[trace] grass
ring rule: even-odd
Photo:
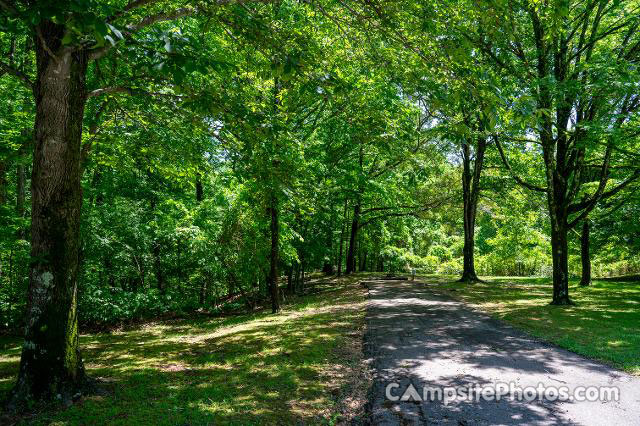
[[[618,282],[606,280],[595,280],[590,287],[579,287],[577,281],[570,283],[570,295],[576,306],[550,306],[552,287],[550,279],[502,277],[483,278],[486,283],[464,284],[440,279],[438,288],[444,289],[447,293],[542,339],[587,357],[598,360],[636,375],[640,375],[640,282]],[[427,277],[426,282],[434,281]]]
[[[28,416],[9,420],[32,424],[75,425],[105,424],[118,425],[290,424],[302,423],[327,424],[359,414],[364,404],[367,384],[362,364],[361,335],[364,325],[364,302],[366,294],[357,284],[357,276],[315,284],[315,293],[291,301],[278,316],[263,312],[225,318],[161,321],[115,332],[81,335],[81,348],[88,374],[100,380],[103,393],[85,397],[67,409],[57,406],[42,408]],[[21,340],[14,338],[3,338],[0,342],[0,392],[7,393],[17,374]]]

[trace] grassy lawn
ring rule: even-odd
[[[366,371],[362,363],[361,336],[364,325],[364,302],[366,294],[357,284],[357,276],[315,284],[314,294],[290,300],[278,316],[263,312],[225,318],[161,321],[115,332],[82,335],[81,348],[89,376],[100,378],[102,393],[82,399],[69,408],[53,407],[41,408],[33,415],[19,419],[0,418],[0,423],[17,420],[22,423],[67,425],[99,424],[128,425],[276,424],[315,423],[328,424],[360,414],[365,401],[367,386]],[[10,389],[17,373],[21,340],[3,337],[0,341],[0,391],[3,395]]]
[[[454,297],[469,303],[486,312],[534,335],[562,347],[590,358],[599,360],[633,374],[640,375],[640,282],[594,281],[593,285],[587,288],[579,287],[577,281],[570,284],[570,296],[577,305],[562,307],[548,305],[551,299],[552,287],[549,279],[537,278],[494,277],[484,278],[487,282],[468,285],[440,279],[425,278],[425,282],[440,283],[438,287]]]

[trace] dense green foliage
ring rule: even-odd
[[[99,48],[116,45],[113,53],[90,64],[87,79],[90,95],[83,125],[83,192],[78,315],[83,324],[103,324],[201,309],[212,311],[253,306],[268,297],[270,250],[270,210],[279,210],[279,272],[289,292],[302,291],[306,272],[317,270],[345,273],[350,245],[356,270],[402,272],[412,267],[423,273],[459,274],[462,268],[461,142],[477,136],[501,135],[513,170],[507,171],[493,143],[488,148],[476,223],[476,269],[480,275],[551,275],[550,221],[544,195],[518,186],[511,173],[537,185],[544,181],[544,167],[536,140],[536,119],[553,113],[536,104],[537,77],[528,72],[535,51],[525,13],[514,12],[513,35],[491,26],[505,2],[487,2],[479,9],[464,2],[440,2],[426,7],[413,2],[386,3],[276,2],[224,5],[194,4],[193,14],[142,28],[134,37],[128,34],[137,19],[172,5],[159,2],[117,16],[123,4],[116,2],[60,2],[49,8],[23,8],[19,18],[7,8],[0,22],[0,49],[4,58],[0,86],[0,313],[2,327],[15,328],[23,324],[29,278],[30,171],[34,106],[30,91],[12,69],[29,80],[35,79],[33,42],[24,19],[64,21],[71,30],[64,44],[93,39]],[[613,4],[602,19],[616,32],[593,49],[584,75],[567,92],[587,90],[610,104],[580,129],[591,135],[581,139],[594,168],[606,154],[602,140],[614,147],[609,188],[637,174],[638,123],[638,2],[628,1]],[[599,203],[591,213],[593,271],[596,276],[636,273],[640,269],[637,184],[633,183]],[[583,10],[539,5],[541,17],[550,32]],[[569,233],[571,275],[580,274],[579,234]],[[599,171],[587,168],[578,200],[597,190]],[[509,53],[500,48],[518,34],[525,34]],[[624,41],[625,62],[612,56]]]

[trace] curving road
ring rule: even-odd
[[[567,351],[539,341],[462,303],[433,291],[423,284],[404,281],[367,281],[370,297],[367,308],[367,331],[365,335],[365,350],[374,374],[374,381],[369,393],[370,419],[376,425],[434,424],[469,425],[507,425],[516,424],[539,425],[575,424],[586,425],[640,425],[640,379]],[[619,401],[554,401],[554,389],[565,388],[571,397],[579,386],[618,387]],[[424,388],[440,389],[451,397],[452,389],[466,389],[477,385],[484,386],[489,399],[477,398],[477,390],[468,398],[450,400],[445,404],[434,389],[423,395]],[[498,401],[490,395],[492,388],[504,392],[507,385],[513,386],[515,393],[529,391],[525,396],[537,398],[531,401],[504,396]],[[405,394],[406,401],[392,401],[385,396],[388,389],[393,400]],[[532,393],[540,383],[548,388]],[[396,387],[387,388],[388,383],[397,383]],[[415,394],[421,399],[425,396],[426,401],[416,401]],[[549,398],[539,398],[547,391]],[[417,391],[414,395],[409,384]]]

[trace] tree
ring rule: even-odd
[[[78,347],[77,293],[80,216],[82,201],[81,179],[82,141],[85,106],[89,98],[111,93],[134,93],[132,87],[107,87],[91,90],[87,88],[88,71],[97,61],[113,52],[147,27],[193,14],[197,9],[189,6],[158,12],[153,7],[156,2],[133,1],[121,9],[107,4],[99,8],[91,2],[72,5],[65,3],[36,2],[26,5],[2,2],[1,9],[4,17],[11,22],[15,30],[27,33],[34,40],[36,57],[34,76],[5,63],[0,64],[3,70],[17,78],[32,91],[35,105],[34,147],[32,181],[31,265],[30,272],[28,316],[19,374],[13,396],[13,404],[19,404],[29,398],[50,397],[58,394],[67,400],[85,385],[85,375]],[[140,13],[138,8],[149,8]]]
[[[545,169],[544,184],[532,184],[515,175],[517,181],[529,189],[546,194],[551,230],[554,287],[552,305],[572,304],[568,290],[568,230],[582,222],[601,200],[615,194],[640,176],[637,172],[611,185],[610,172],[618,147],[629,129],[630,119],[640,106],[640,98],[633,84],[626,84],[637,77],[637,70],[632,65],[640,55],[637,48],[639,40],[637,6],[633,1],[610,4],[605,1],[578,3],[565,2],[557,7],[542,8],[530,1],[514,2],[486,2],[486,9],[481,12],[469,5],[465,12],[472,12],[477,31],[465,25],[461,30],[470,42],[484,53],[486,61],[521,85],[506,101],[516,117],[521,113],[530,114],[531,119],[518,119],[527,135],[537,135],[536,140],[525,138],[527,144],[533,144],[543,160]],[[596,188],[587,185],[584,176],[592,169],[600,170]],[[506,167],[512,172],[500,138],[496,135],[495,140]]]
[[[581,237],[581,260],[582,266],[580,286],[589,286],[591,283],[591,268],[590,245],[590,226],[589,222],[586,218],[583,222]]]

